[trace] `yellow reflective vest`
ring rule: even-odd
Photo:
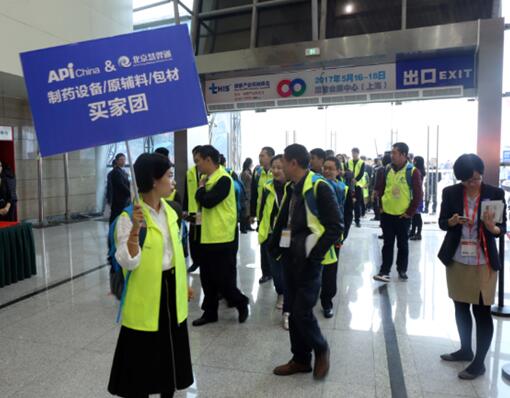
[[[265,171],[263,167],[260,167],[256,172],[255,178],[257,178],[257,199],[256,214],[257,218],[260,212],[260,208],[262,197],[263,190],[266,183],[271,179],[272,179],[272,174],[271,170]]]
[[[277,201],[277,194],[274,187],[274,180],[272,179],[266,182],[262,195],[266,195],[266,198],[263,209],[261,209],[258,232],[258,240],[259,244],[263,243],[267,240],[270,233],[272,232],[274,226],[275,225],[271,225],[271,215],[274,209],[275,203],[280,209],[280,205]],[[276,219],[273,220],[273,224]]]
[[[188,213],[198,213],[198,205],[195,198],[196,191],[198,190],[198,181],[199,183],[198,175],[198,171],[195,165],[187,171],[186,181],[187,183],[188,208]]]
[[[230,181],[230,188],[228,196],[221,202],[212,208],[201,207],[202,218],[201,235],[201,244],[205,244],[228,243],[234,241],[237,225],[237,206],[233,179],[223,167],[219,167],[207,180],[205,187],[206,191],[210,191],[222,177],[227,177]]]
[[[389,171],[386,174],[386,183],[384,193],[381,199],[383,213],[399,216],[405,213],[411,204],[412,198],[412,181],[408,181],[407,173],[410,171],[410,177],[416,169],[409,163],[396,172],[391,166]]]
[[[352,159],[348,161],[348,168],[352,173],[353,171],[353,178],[357,179],[356,178],[359,174],[363,165],[364,165],[364,161],[360,159],[359,158],[357,162],[355,167],[354,165],[354,161]],[[357,181],[356,186],[360,186],[360,181]]]
[[[318,217],[310,207],[307,198],[307,193],[312,190],[313,200],[315,200],[319,184],[323,183],[327,185],[330,190],[331,188],[325,179],[311,171],[310,170],[304,182],[302,193],[305,205],[306,213],[307,225],[311,232],[316,236],[316,240],[318,241],[325,231],[324,227],[321,223]],[[327,265],[332,264],[337,262],[337,257],[334,249],[334,245],[332,245],[325,255],[322,264]],[[285,202],[287,190],[286,188],[282,203]],[[290,184],[289,182],[286,186]]]
[[[147,227],[147,233],[141,253],[141,258],[139,266],[131,272],[127,283],[125,300],[122,309],[122,325],[131,329],[150,332],[158,331],[161,293],[162,285],[162,267],[164,244],[162,231],[153,219],[147,206],[141,201],[142,209]],[[176,288],[175,292],[176,300],[177,320],[179,324],[186,320],[188,315],[188,294],[187,275],[183,249],[179,236],[179,227],[177,223],[178,218],[176,212],[163,200],[161,201],[162,211],[166,212],[172,250],[172,264],[175,270]],[[122,212],[121,217],[129,217],[128,213]],[[124,270],[124,274],[126,277],[128,271]]]

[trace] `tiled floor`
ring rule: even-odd
[[[255,234],[243,235],[238,266],[241,289],[251,298],[251,315],[246,324],[238,325],[236,311],[222,306],[219,323],[197,328],[190,327],[191,348],[196,382],[186,391],[177,393],[177,397],[392,397],[382,317],[380,284],[370,279],[379,262],[380,243],[376,224],[364,220],[362,229],[354,229],[341,254],[334,319],[325,320],[317,307],[316,314],[331,346],[331,372],[325,382],[314,382],[310,374],[281,378],[272,375],[272,368],[290,359],[288,334],[280,327],[280,314],[274,309],[275,293],[270,283],[259,285],[258,248]],[[0,310],[0,397],[31,397],[72,398],[109,397],[106,388],[118,331],[115,321],[117,303],[108,293],[108,270],[104,268]],[[408,397],[446,398],[461,397],[510,397],[510,384],[501,379],[501,365],[510,362],[510,321],[495,318],[495,338],[486,362],[487,374],[473,382],[460,381],[456,376],[462,365],[441,362],[438,355],[455,349],[458,343],[452,305],[447,296],[444,266],[435,258],[443,234],[433,225],[427,225],[422,242],[411,242],[409,282],[394,280],[387,287]],[[37,289],[105,263],[106,224],[93,221],[35,231],[38,257],[38,276],[0,290],[0,305]],[[190,320],[200,315],[199,296],[190,306]],[[196,292],[200,291],[199,274],[194,272],[189,279]]]

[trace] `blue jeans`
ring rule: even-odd
[[[270,266],[271,274],[273,278],[275,289],[278,295],[284,295],[284,301],[283,312],[290,312],[289,301],[288,299],[283,276],[283,263],[281,258],[277,260],[272,257],[269,253],[267,248],[267,244],[268,240],[261,245],[262,249],[261,251],[265,255]]]

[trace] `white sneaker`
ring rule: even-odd
[[[288,330],[289,330],[289,319],[290,313],[286,313],[288,312],[284,313],[283,312],[282,321],[282,325],[283,329]]]
[[[278,295],[278,296],[275,308],[280,310],[283,309],[284,300],[284,296],[282,295]]]
[[[379,274],[373,276],[373,279],[377,281],[385,282],[386,283],[391,282],[390,276],[388,275],[379,273]]]

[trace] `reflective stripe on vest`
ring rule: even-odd
[[[384,193],[381,199],[383,213],[400,216],[406,212],[411,203],[412,193],[406,176],[407,168],[411,166],[407,165],[397,172],[394,171],[393,166],[386,176],[386,184]],[[413,167],[410,174],[414,173],[415,168]]]
[[[227,177],[230,181],[230,187],[228,195],[222,202],[212,208],[201,207],[202,216],[201,239],[202,244],[228,243],[234,241],[237,224],[237,208],[233,178],[226,172],[224,168],[220,167],[208,178],[205,187],[206,191],[210,191],[222,177]]]
[[[198,213],[198,205],[195,198],[196,193],[198,188],[197,171],[196,166],[194,166],[187,171],[187,184],[188,206],[188,213]]]
[[[164,245],[163,234],[151,216],[147,206],[141,201],[144,218],[147,224],[147,234],[141,254],[141,258],[139,266],[131,272],[127,288],[125,301],[122,311],[122,325],[131,329],[142,331],[157,331],[159,326],[159,317],[162,283],[162,266]],[[179,236],[179,229],[176,212],[164,201],[161,201],[162,211],[166,212],[172,250],[172,264],[175,269],[176,288],[175,292],[176,298],[177,320],[180,325],[188,316],[188,300],[187,275],[182,245]],[[122,217],[130,217],[124,212]]]
[[[271,215],[273,211],[276,200],[276,194],[272,178],[266,184],[263,191],[263,196],[267,191],[267,195],[263,210],[262,211],[262,217],[259,221],[258,236],[258,240],[259,244],[265,243],[274,226],[275,225],[271,225]]]

